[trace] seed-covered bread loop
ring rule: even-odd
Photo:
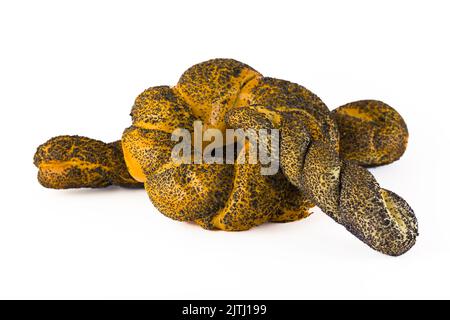
[[[38,178],[41,184],[50,188],[104,187],[112,184],[133,187],[144,186],[151,201],[164,215],[174,220],[193,222],[208,230],[243,231],[267,222],[287,222],[309,217],[311,208],[315,205],[361,240],[372,248],[386,254],[396,256],[408,251],[414,244],[418,234],[417,221],[411,208],[401,197],[390,191],[380,188],[372,174],[361,166],[372,166],[390,163],[400,157],[406,148],[408,133],[405,122],[394,109],[379,101],[367,100],[350,103],[331,112],[319,97],[304,87],[288,81],[266,77],[246,64],[230,59],[213,59],[193,66],[184,72],[175,86],[159,86],[148,88],[137,97],[131,111],[132,125],[123,131],[121,140],[110,144],[79,136],[62,136],[54,138],[39,147],[35,156],[35,164],[39,169]],[[218,150],[213,162],[204,161],[202,153],[211,149],[203,135],[207,133],[228,133],[227,129],[251,130],[244,141],[216,141],[220,151],[237,150],[231,158]],[[269,160],[270,172],[267,163],[251,161],[250,150],[274,151]],[[183,150],[182,159],[174,159],[173,154]],[[266,141],[273,149],[260,145]],[[261,131],[269,134],[261,138]]]
[[[414,244],[418,235],[418,230],[417,221],[413,211],[406,201],[391,191],[380,188],[374,177],[365,169],[351,162],[345,162],[342,173],[341,192],[339,204],[339,210],[341,215],[342,223],[347,229],[364,242],[374,249],[389,255],[396,256],[400,255],[409,250]]]
[[[324,103],[315,95],[303,87],[286,81],[266,78],[247,65],[231,59],[214,59],[191,67],[184,73],[175,87],[157,87],[149,88],[137,98],[132,113],[133,126],[125,131],[122,138],[125,157],[131,174],[139,181],[145,181],[147,191],[153,203],[166,215],[177,220],[194,221],[207,229],[244,230],[268,221],[280,222],[297,220],[308,216],[312,203],[280,173],[274,176],[261,176],[260,166],[247,163],[220,170],[220,165],[203,165],[208,175],[194,173],[200,165],[174,164],[169,158],[169,150],[175,145],[169,139],[169,132],[177,126],[192,132],[194,119],[203,121],[204,129],[215,128],[223,131],[227,128],[255,129],[282,129],[274,117],[281,119],[282,114],[289,115],[296,112],[292,117],[299,121],[303,119],[314,136],[330,143],[337,148],[338,138],[337,127]],[[184,183],[183,177],[196,176],[195,183]],[[258,102],[271,104],[270,108]],[[172,114],[177,114],[178,118],[173,118]],[[223,174],[231,169],[232,173]],[[210,206],[205,208],[209,200]],[[218,190],[222,191],[218,197]]]
[[[59,136],[51,139],[39,146],[34,156],[34,165],[39,168],[38,177],[39,182],[45,187],[56,189],[79,188],[89,187],[92,188],[99,188],[111,185],[117,185],[125,187],[142,187],[142,184],[135,180],[129,173],[124,160],[120,140],[109,144],[100,141],[84,137],[76,136]]]
[[[277,110],[279,117],[272,115],[270,119],[276,119],[273,127],[281,125],[281,137],[280,141],[281,155],[281,165],[284,175],[311,201],[337,222],[341,224],[358,238],[374,249],[386,254],[396,256],[404,253],[412,247],[418,234],[417,222],[414,213],[405,200],[390,191],[381,189],[375,179],[368,170],[350,161],[341,159],[336,149],[330,144],[325,143],[321,140],[315,140],[310,138],[301,122],[292,122],[293,116]],[[257,107],[262,116],[253,118],[264,123],[266,114],[273,112],[272,108],[265,110],[261,107]],[[235,116],[243,108],[234,111]],[[247,114],[242,110],[240,114]]]
[[[338,126],[340,134],[340,148],[341,156],[347,160],[352,160],[364,166],[375,166],[387,164],[399,159],[406,150],[408,139],[408,132],[406,124],[402,117],[395,109],[380,101],[372,100],[361,100],[344,105],[336,109],[332,112]]]

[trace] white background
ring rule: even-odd
[[[288,298],[450,298],[450,212],[448,206],[449,105],[450,9],[447,1],[331,1],[327,2],[239,1],[78,1],[1,1],[0,6],[0,106],[1,110],[0,275],[0,298]],[[404,256],[392,258],[373,251],[317,209],[309,219],[289,224],[269,224],[241,233],[210,232],[193,225],[168,220],[153,207],[144,191],[119,189],[58,191],[45,189],[38,184],[32,158],[36,147],[50,137],[61,134],[78,134],[109,141],[120,138],[123,129],[130,124],[129,112],[135,97],[147,87],[175,83],[183,71],[193,64],[215,57],[233,58],[248,63],[263,74],[300,83],[319,95],[331,109],[350,101],[369,98],[381,99],[394,107],[405,117],[410,133],[409,146],[404,156],[394,164],[371,170],[383,187],[393,190],[407,200],[414,209],[419,220],[420,236],[415,247]]]

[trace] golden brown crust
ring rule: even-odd
[[[231,59],[214,59],[193,66],[184,73],[175,87],[162,86],[149,88],[137,97],[131,113],[133,124],[124,131],[121,141],[110,144],[82,137],[65,136],[52,139],[38,148],[34,162],[39,168],[39,180],[45,186],[53,188],[102,187],[111,184],[140,187],[142,181],[153,204],[164,214],[175,220],[196,222],[204,228],[234,231],[245,230],[268,221],[283,222],[298,220],[308,216],[309,210],[314,204],[372,248],[390,255],[399,255],[410,249],[418,235],[417,224],[413,211],[404,200],[392,192],[381,188],[368,171],[349,160],[368,166],[392,162],[403,154],[408,136],[405,122],[395,110],[379,101],[359,101],[340,107],[331,114],[325,104],[314,94],[300,85],[282,80],[264,77],[249,66]],[[244,160],[242,164],[179,164],[171,160],[171,151],[177,142],[171,140],[171,133],[178,127],[192,132],[194,120],[202,120],[206,128],[280,129],[280,161],[282,172],[269,176],[260,175],[261,164],[250,164],[245,151],[249,148],[248,143],[237,157]]]
[[[282,223],[295,221],[303,219],[311,215],[310,209],[315,206],[313,202],[306,197],[306,195],[293,185],[283,176],[279,179],[284,181],[280,183],[287,184],[282,193],[282,198],[280,202],[278,211],[274,212],[272,216],[269,221],[272,222],[282,222]]]
[[[411,248],[414,244],[418,235],[418,230],[417,221],[413,211],[409,205],[404,200],[394,193],[385,189],[381,189],[373,176],[365,169],[351,162],[346,162],[342,170],[342,176],[339,207],[343,225],[351,232],[361,240],[374,249],[389,255],[396,256],[403,254]]]
[[[39,168],[38,177],[39,182],[44,186],[48,188],[60,189],[89,187],[92,188],[98,188],[105,187],[112,184],[127,187],[142,187],[142,185],[132,178],[129,174],[124,161],[120,141],[108,144],[100,141],[84,137],[76,136],[59,136],[49,140],[45,143],[39,146],[34,156],[34,164]]]
[[[229,165],[211,164],[183,164],[179,165],[174,165],[163,168],[148,176],[145,186],[147,192],[154,205],[164,214],[173,219],[181,221],[191,221],[207,217],[215,214],[221,209],[228,198],[232,188],[233,174],[233,166]]]
[[[236,104],[241,90],[253,79],[261,77],[259,73],[247,65],[232,59],[213,59],[195,65],[184,72],[174,90],[190,107],[194,116],[201,119],[207,127],[211,127],[221,129],[225,129],[224,119],[226,112],[233,108]]]
[[[274,119],[268,118],[262,123],[264,116],[258,117],[259,111],[256,106],[252,107],[246,106],[247,116],[237,115],[238,123],[233,124],[233,110],[249,102],[276,102],[271,97],[275,94],[279,95],[278,103],[272,109],[273,115],[297,113],[295,118],[304,120],[308,125],[315,136],[327,142],[330,138],[337,149],[337,128],[333,121],[327,108],[319,98],[301,86],[285,81],[262,77],[259,73],[250,67],[237,61],[228,59],[214,59],[193,66],[182,75],[177,85],[172,88],[165,86],[149,88],[137,98],[132,111],[133,126],[125,130],[122,138],[125,157],[129,171],[136,180],[144,181],[151,200],[164,214],[174,219],[185,221],[195,221],[206,229],[243,230],[270,220],[279,222],[290,221],[308,216],[312,204],[281,174],[271,177],[261,176],[258,165],[243,164],[224,169],[222,165],[181,165],[173,163],[170,158],[170,151],[175,143],[170,140],[169,132],[178,127],[193,131],[193,121],[197,119],[202,120],[206,128],[217,128],[222,130],[236,126],[240,128],[272,128]],[[185,183],[183,177],[195,177],[195,183]],[[208,171],[210,175],[201,175],[197,168]],[[321,124],[328,121],[328,125]]]
[[[163,131],[169,133],[173,132],[177,128],[189,128],[196,119],[192,114],[190,108],[182,98],[175,94],[173,89],[167,86],[150,87],[140,94],[136,99],[131,112],[132,120],[134,125],[143,129]]]
[[[134,126],[132,126],[124,130],[122,138],[122,143],[125,160],[130,174],[138,181],[144,182],[147,180],[147,176],[155,172],[163,166],[171,161],[171,151],[176,142],[171,140],[171,134],[163,131],[155,130],[149,130]]]
[[[389,255],[401,255],[412,247],[418,234],[416,219],[412,210],[403,199],[391,192],[380,188],[373,176],[365,169],[352,162],[345,160],[341,160],[337,151],[332,145],[321,140],[316,140],[308,131],[302,120],[295,117],[295,113],[289,113],[277,111],[269,107],[251,106],[250,111],[245,107],[231,110],[232,116],[226,118],[232,119],[235,125],[242,123],[247,124],[250,116],[256,122],[255,127],[268,127],[267,121],[272,122],[274,127],[280,127],[281,131],[280,146],[281,150],[280,163],[284,174],[291,183],[300,189],[303,195],[337,222],[343,225],[358,238],[374,249]]]
[[[129,171],[125,162],[122,145],[122,142],[120,140],[113,142],[106,145],[111,151],[110,165],[109,176],[110,181],[112,185],[129,188],[143,188],[143,184],[135,179],[130,175]]]
[[[341,221],[338,213],[338,209],[340,190],[340,177],[341,161],[337,153],[328,145],[318,141],[313,141],[308,147],[305,157],[300,179],[301,183],[297,186],[304,191],[310,199],[326,213],[334,218],[337,222]],[[282,167],[287,165],[283,162]]]
[[[338,150],[339,144],[339,134],[338,129],[331,115],[329,110],[319,97],[304,87],[294,83],[284,80],[266,77],[258,78],[245,88],[240,95],[240,100],[236,103],[236,107],[245,107],[249,105],[259,105],[289,114],[295,113],[304,119],[304,123],[313,135],[317,134],[316,139],[324,139]]]
[[[278,211],[280,207],[279,204],[282,198],[282,189],[276,187],[280,182],[281,175],[269,176],[264,176],[260,174],[261,164],[249,164],[247,151],[248,145],[238,154],[238,158],[246,157],[244,163],[234,165],[234,178],[232,181],[232,189],[228,196],[223,208],[211,216],[211,222],[214,227],[218,229],[230,231],[243,231],[266,222],[270,220],[274,212]]]
[[[346,104],[336,109],[332,112],[338,126],[340,134],[340,154],[342,158],[354,161],[364,166],[375,166],[388,164],[400,158],[406,150],[408,139],[408,132],[406,124],[401,116],[395,109],[380,101],[372,100],[362,100]]]

